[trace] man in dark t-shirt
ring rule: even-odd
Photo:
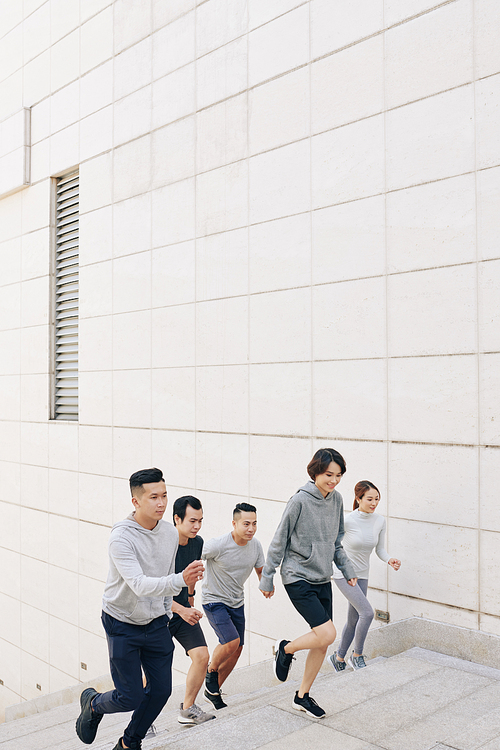
[[[204,613],[194,608],[195,587],[184,586],[179,595],[174,597],[172,603],[172,617],[169,623],[170,635],[179,642],[192,662],[186,677],[186,687],[184,700],[181,704],[178,719],[179,723],[187,725],[196,725],[215,718],[213,714],[206,713],[194,702],[205,679],[209,658],[209,654],[205,638],[199,622]],[[175,571],[183,571],[190,562],[201,559],[203,539],[197,535],[202,525],[203,513],[200,501],[194,496],[183,496],[176,500],[173,507],[173,520],[179,536],[179,544],[175,561]]]

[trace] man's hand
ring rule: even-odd
[[[184,579],[185,584],[190,588],[194,588],[195,584],[203,578],[204,568],[202,561],[196,560],[189,564],[185,569],[182,574]]]
[[[272,591],[261,591],[264,596],[264,597],[269,599],[274,595],[275,591],[274,587]]]
[[[184,607],[177,612],[181,618],[189,624],[193,625],[197,624],[204,614],[193,607]]]
[[[348,584],[354,587],[357,583],[357,578],[353,578],[349,580],[348,579]]]

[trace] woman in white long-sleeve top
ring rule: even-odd
[[[345,520],[345,535],[342,541],[344,549],[354,566],[358,584],[354,587],[349,586],[340,572],[335,569],[334,582],[349,602],[347,621],[342,633],[340,644],[337,651],[329,657],[329,661],[336,671],[346,670],[345,655],[354,640],[354,649],[348,660],[348,664],[355,670],[366,666],[363,649],[367,633],[374,616],[373,610],[367,598],[369,567],[369,558],[374,549],[380,559],[397,571],[401,564],[400,560],[390,557],[384,547],[386,524],[384,517],[374,513],[380,500],[380,492],[371,481],[364,480],[357,483],[354,489],[355,497],[352,511]]]

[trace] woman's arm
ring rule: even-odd
[[[349,558],[342,545],[342,540],[345,534],[344,525],[344,513],[342,505],[340,511],[338,534],[335,542],[334,559],[333,561],[337,567],[342,573],[345,579],[353,586],[355,586],[357,581],[353,564]]]
[[[277,568],[281,565],[288,542],[300,514],[300,501],[294,502],[289,501],[286,506],[280,523],[277,528],[268,550],[265,564],[263,568],[259,586],[264,595],[274,592],[273,578]]]
[[[391,558],[387,552],[384,547],[386,527],[385,519],[383,519],[383,523],[379,533],[377,544],[375,549],[378,557],[392,567],[395,571],[399,570],[401,565],[401,561],[395,558]]]
[[[385,540],[386,527],[386,523],[385,519],[380,516],[378,517],[382,519],[382,524],[379,533],[375,548],[376,553],[379,558],[384,562],[389,563],[390,556],[386,550],[384,546]]]

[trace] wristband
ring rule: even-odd
[[[189,590],[188,592],[188,598],[194,597],[194,596],[196,592],[197,591],[193,591],[193,593],[189,593]]]

